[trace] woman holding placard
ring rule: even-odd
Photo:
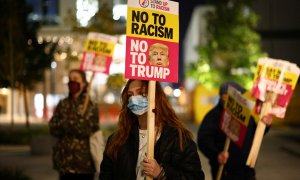
[[[200,180],[204,179],[204,174],[201,167],[201,164],[196,145],[192,138],[192,134],[177,117],[159,83],[156,81],[155,118],[155,137],[154,158],[147,158],[147,122],[148,100],[147,96],[148,88],[148,81],[136,80],[129,80],[123,90],[121,97],[122,107],[116,132],[109,137],[105,150],[103,160],[101,164],[100,175],[100,180],[113,179],[131,179],[143,180],[147,176],[156,179],[181,179]]]
[[[53,154],[52,156],[54,169],[58,171],[60,180],[76,179],[93,180],[96,169],[90,151],[89,139],[91,135],[99,129],[98,105],[90,100],[88,102],[85,113],[82,114],[83,105],[85,100],[88,95],[87,90],[88,84],[86,77],[85,72],[78,69],[72,69],[69,73],[69,80],[68,84],[69,92],[69,96],[59,101],[52,117],[49,122],[49,126],[50,134],[57,140],[53,148]]]

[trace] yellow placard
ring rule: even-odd
[[[178,27],[179,27],[178,15],[168,13],[164,13],[157,11],[147,9],[133,8],[129,7],[128,9],[128,13],[127,18],[132,23],[127,23],[127,35],[130,36],[134,37],[154,39],[158,40],[162,40],[172,42],[178,42],[179,40],[179,31]]]
[[[115,43],[113,43],[102,41],[95,39],[87,39],[87,40],[84,47],[84,51],[87,52],[91,53],[95,53],[106,56],[111,56],[113,55]]]
[[[237,101],[236,101],[234,97],[229,94],[226,102],[225,109],[240,122],[246,126],[248,125],[249,119],[251,115],[251,111],[248,109],[244,107]]]
[[[256,71],[254,80],[257,81],[260,76],[262,76],[270,80],[274,81],[278,81],[281,73],[282,73],[282,70],[279,68],[274,67],[270,66],[267,66],[262,64],[258,64],[257,67],[257,71]],[[284,77],[282,83],[288,85],[289,85],[294,89],[296,85],[298,79],[298,75],[294,73],[287,71],[284,72]]]

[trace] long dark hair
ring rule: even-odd
[[[167,126],[174,127],[178,130],[180,149],[183,150],[183,145],[184,139],[192,139],[192,134],[181,121],[180,121],[172,107],[159,82],[156,82],[155,114],[155,125],[161,130],[165,125]],[[134,80],[128,80],[128,81],[123,90],[121,96],[121,101],[122,105],[121,110],[119,117],[118,125],[117,129],[112,138],[112,141],[108,144],[108,148],[107,153],[111,158],[116,159],[117,157],[117,153],[120,147],[125,143],[128,138],[134,120],[137,120],[137,116],[132,113],[127,106],[128,102],[128,92],[129,86]],[[148,81],[142,81],[142,85],[148,90]]]

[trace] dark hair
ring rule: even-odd
[[[83,71],[79,69],[72,69],[71,71],[70,69],[69,75],[74,72],[78,73],[78,75],[79,73],[83,81],[87,84],[88,84],[86,77],[86,73]]]
[[[79,74],[81,77],[84,83],[86,84],[84,88],[83,89],[82,93],[80,94],[86,93],[88,84],[88,82],[86,78],[86,73],[83,71],[79,69],[71,69],[69,72],[69,76],[70,78],[70,74],[74,72]],[[69,92],[69,97],[71,97],[71,95]]]
[[[176,128],[178,132],[180,149],[183,150],[184,139],[192,139],[192,134],[179,119],[176,114],[172,107],[159,82],[156,82],[155,101],[155,124],[161,131],[164,125]],[[132,121],[137,120],[137,116],[131,112],[127,106],[128,102],[128,92],[129,86],[132,82],[137,80],[128,80],[128,81],[123,90],[121,96],[121,100],[122,104],[121,111],[119,117],[118,126],[116,131],[113,136],[111,141],[108,145],[108,151],[107,149],[108,155],[112,158],[117,158],[117,153],[119,149],[126,141],[132,128]],[[148,81],[141,80],[144,87],[148,90]]]
[[[227,94],[228,90],[228,87],[231,86],[237,90],[242,94],[244,94],[246,91],[246,89],[244,88],[239,84],[233,81],[229,81],[224,83],[220,86],[219,95],[221,96],[225,94]]]

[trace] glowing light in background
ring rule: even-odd
[[[8,92],[7,88],[2,88],[1,90],[1,94],[6,95],[8,94]]]
[[[67,57],[67,53],[65,52],[60,52],[62,53],[57,52],[55,54],[54,52],[54,57],[56,61],[62,61],[66,59]]]
[[[127,5],[121,4],[117,4],[119,5],[115,5],[113,8],[113,18],[114,20],[118,20],[123,16],[126,20],[127,16]]]
[[[113,93],[109,92],[104,96],[104,102],[109,104],[113,104],[115,100],[115,97]]]
[[[98,0],[77,0],[76,5],[77,10],[76,15],[78,21],[81,26],[86,26],[88,25],[88,21],[93,17],[98,10]]]
[[[172,88],[170,86],[166,86],[164,89],[165,94],[169,96],[170,95],[172,94]]]
[[[181,94],[181,90],[180,89],[176,89],[173,91],[173,95],[176,97],[179,97]]]
[[[67,84],[69,81],[69,77],[67,76],[63,76],[62,80],[63,84]]]
[[[57,67],[57,63],[54,61],[52,62],[51,63],[51,68],[54,69]]]
[[[36,94],[34,97],[34,104],[36,117],[41,118],[43,117],[44,101],[43,95],[41,94]]]
[[[63,97],[58,96],[60,95],[47,94],[46,98],[47,104],[47,108],[48,112],[47,113],[48,117],[52,117],[53,113],[55,108],[59,102],[59,100]],[[44,114],[44,111],[43,112]]]

